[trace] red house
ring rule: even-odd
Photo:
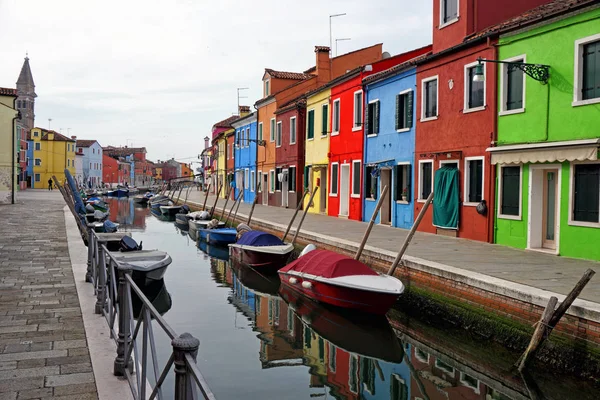
[[[416,105],[417,115],[415,157],[415,182],[417,186],[415,206],[415,215],[420,212],[429,193],[434,190],[434,202],[427,212],[419,227],[420,231],[460,237],[492,243],[493,237],[494,185],[495,175],[485,150],[496,138],[497,92],[497,66],[491,63],[483,63],[484,75],[481,80],[474,77],[478,57],[495,60],[497,56],[495,45],[496,37],[493,33],[477,36],[476,33],[489,26],[522,13],[550,0],[510,0],[499,2],[488,0],[433,0],[433,53],[418,64]]]
[[[334,186],[337,190],[333,194],[329,192],[328,207],[328,215],[333,216],[340,216],[355,220],[362,220],[362,193],[363,187],[361,179],[362,163],[364,159],[364,131],[363,127],[364,103],[364,98],[362,83],[363,77],[385,70],[431,51],[431,46],[427,46],[375,62],[367,66],[360,66],[331,82],[331,98],[329,107],[332,111],[330,144],[328,181],[332,182],[337,179]]]

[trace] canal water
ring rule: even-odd
[[[490,400],[529,399],[528,390],[535,386],[547,399],[598,399],[599,389],[589,382],[547,373],[530,378],[528,384],[510,372],[510,367],[519,356],[496,344],[473,338],[464,332],[437,328],[394,309],[386,318],[359,319],[327,309],[279,290],[278,278],[260,276],[243,267],[229,262],[227,249],[211,248],[197,242],[170,220],[150,212],[149,208],[141,208],[128,199],[109,199],[112,220],[121,224],[120,231],[130,231],[134,239],[143,242],[143,249],[158,249],[168,252],[173,260],[163,280],[145,289],[155,306],[177,333],[189,332],[200,340],[198,366],[218,399],[304,399],[313,398],[336,399],[392,399],[396,400],[471,399]],[[171,353],[170,342],[158,325],[154,325],[161,371]],[[171,398],[172,373],[164,391],[165,398]]]

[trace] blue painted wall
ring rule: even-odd
[[[235,146],[235,158],[234,163],[236,174],[240,171],[249,170],[248,175],[248,180],[252,180],[252,172],[254,172],[254,179],[256,179],[256,167],[257,145],[256,141],[257,137],[257,128],[256,115],[255,113],[241,121],[242,125],[234,124],[236,130],[234,144],[241,144]],[[243,197],[244,202],[249,203],[253,202],[256,190],[251,190],[250,182],[246,182],[246,186]],[[242,147],[243,136],[241,134],[242,131],[246,131],[248,127],[250,130],[250,139],[255,140]],[[236,187],[235,192],[235,196],[237,197],[241,188]]]
[[[360,394],[362,399],[367,400],[383,400],[399,398],[411,399],[410,392],[411,374],[407,364],[404,362],[400,364],[395,364],[381,360],[377,360],[381,372],[383,376],[380,376],[378,372],[374,367],[372,379],[374,389],[372,394],[369,390],[369,386],[362,378],[360,382]],[[360,368],[363,366],[367,358],[361,356],[359,362],[364,363],[358,367]],[[392,381],[397,391],[392,394]],[[410,354],[410,350],[406,348],[407,353]],[[370,359],[372,363],[376,359]],[[400,394],[405,393],[405,397]]]
[[[378,99],[380,103],[380,117],[379,132],[377,136],[371,137],[365,136],[365,156],[364,165],[385,160],[394,160],[393,164],[409,162],[411,166],[411,183],[408,198],[408,204],[394,203],[391,212],[392,226],[409,229],[414,221],[414,191],[416,187],[414,181],[415,171],[414,162],[416,115],[416,69],[412,68],[401,73],[373,83],[366,86],[365,91],[365,104]],[[399,93],[409,89],[414,90],[413,97],[413,122],[412,127],[409,131],[398,133],[395,128],[396,108],[396,97]],[[363,212],[363,221],[369,221],[376,205],[376,200],[364,199]],[[389,195],[393,195],[395,189],[393,184]],[[378,177],[378,193],[381,189],[381,184]],[[392,182],[396,181],[392,171]],[[377,216],[377,223],[380,223],[380,216]]]
[[[33,171],[34,159],[33,153],[34,147],[34,142],[32,141],[27,141],[28,146],[27,147],[27,157],[28,159],[27,166],[26,170],[28,179],[30,180],[30,184],[33,189],[34,186],[34,179],[35,179]]]

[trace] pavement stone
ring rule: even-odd
[[[64,216],[64,201],[58,191],[27,190],[19,193],[17,205],[0,205],[0,219],[4,222],[0,226],[0,399],[97,399],[97,390],[92,369],[68,247]]]

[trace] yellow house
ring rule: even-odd
[[[155,180],[161,182],[162,180],[162,167],[158,167],[158,165],[155,169]]]
[[[328,163],[330,120],[329,101],[331,92],[329,88],[322,88],[310,93],[307,98],[307,102],[305,156],[305,172],[306,176],[305,181],[308,185],[309,190],[312,192],[313,188],[319,185],[318,193],[315,196],[313,202],[307,210],[312,213],[320,213],[327,214],[328,184]],[[309,195],[304,200],[304,207],[308,207]]]
[[[48,181],[54,175],[61,183],[65,181],[65,175],[64,170],[68,169],[73,176],[75,173],[75,140],[69,138],[57,132],[40,128],[33,128],[31,131],[31,139],[33,147],[33,161],[34,189],[41,189],[48,188]]]
[[[16,119],[18,115],[15,105],[17,94],[16,89],[0,88],[0,204],[9,203],[14,203],[15,190],[17,183],[16,177],[18,170],[16,146],[19,146],[16,142]]]
[[[217,176],[216,189],[217,191],[221,185],[222,187],[218,197],[226,198],[227,189],[226,172],[226,139],[223,132],[216,138],[215,142],[217,147],[217,166],[216,170]]]

